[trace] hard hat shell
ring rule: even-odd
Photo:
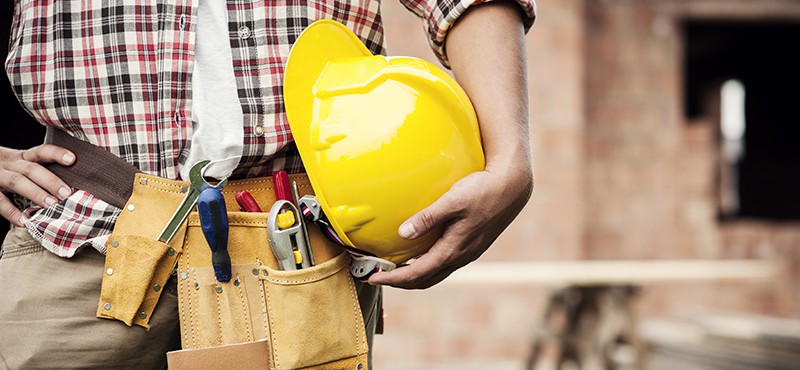
[[[371,253],[380,258],[399,264],[426,252],[441,235],[441,228],[414,240],[399,238],[398,227],[410,216],[431,204],[448,190],[456,181],[473,172],[483,170],[485,164],[477,118],[470,100],[454,79],[433,64],[418,58],[373,56],[352,31],[337,21],[321,20],[313,23],[300,35],[291,50],[285,70],[284,93],[287,116],[294,138],[317,199],[339,237],[349,246]]]

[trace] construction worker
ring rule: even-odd
[[[123,5],[64,2],[16,2],[6,71],[20,103],[39,122],[111,152],[140,171],[169,179],[188,178],[189,164],[200,158],[216,158],[206,176],[231,179],[266,176],[281,168],[291,173],[304,171],[285,118],[280,86],[282,69],[290,46],[307,23],[319,18],[334,18],[352,29],[374,54],[385,54],[378,1],[346,2],[332,1],[246,4],[204,1],[130,2]],[[91,161],[61,147],[48,144],[24,150],[0,148],[0,214],[14,225],[4,241],[0,263],[0,285],[4,291],[0,310],[0,368],[165,368],[165,353],[179,347],[174,277],[164,290],[147,331],[95,317],[106,243],[121,209],[84,189],[74,187],[43,167],[50,162],[72,167],[77,161]],[[363,305],[374,309],[363,312],[371,339],[380,284],[409,289],[426,289],[480,256],[522,209],[532,193],[532,162],[529,147],[525,33],[534,21],[534,1],[404,1],[405,5],[425,20],[430,42],[443,64],[449,66],[473,103],[479,120],[486,162],[485,170],[469,174],[430,206],[412,216],[397,229],[401,238],[414,239],[443,224],[443,236],[413,264],[373,275],[358,291]],[[10,198],[29,199],[31,204],[20,211]]]

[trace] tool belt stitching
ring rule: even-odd
[[[237,221],[231,220],[230,222],[229,220],[229,225],[244,226],[265,226],[266,224],[266,220],[262,221]],[[198,218],[197,220],[193,219],[189,219],[188,221],[188,225],[193,226],[200,226],[201,224],[200,220]]]
[[[354,320],[357,321],[361,318],[358,317],[360,311],[359,306],[360,306],[357,293],[355,287],[354,281],[349,279],[348,284],[352,305],[352,309],[354,316]],[[367,344],[365,340],[366,330],[363,326],[356,325],[356,332],[360,339],[356,343],[356,351],[360,353],[362,345],[366,348]]]
[[[146,184],[141,184],[144,186],[155,189],[169,192],[180,193],[180,190],[183,185],[174,184],[164,181],[159,181],[157,177],[149,177]],[[157,184],[163,187],[178,189],[175,191],[166,189],[153,186],[153,183]]]
[[[176,189],[175,191],[162,188],[158,187],[150,186],[146,186],[149,188],[158,191],[168,193],[181,194],[185,193],[181,191],[180,190],[179,186],[177,191]]]
[[[267,183],[271,183],[271,181],[263,180],[265,179],[261,179],[259,180],[244,180],[237,182],[240,184],[246,185],[250,184]],[[264,188],[262,189],[268,190],[272,190],[272,187],[267,187],[269,188]]]
[[[275,188],[272,187],[265,187],[261,188],[249,188],[250,191],[256,191],[260,190],[271,191]],[[224,194],[228,194],[236,192],[232,190],[227,190],[223,189],[221,192]],[[237,184],[242,184],[246,185],[254,182],[243,182],[237,181]]]
[[[309,278],[299,279],[277,278],[269,274],[269,270],[264,266],[258,266],[259,270],[264,271],[268,274],[266,275],[259,275],[259,280],[264,280],[269,281],[276,284],[300,284],[322,280],[338,273],[342,270],[346,268],[346,266],[341,267],[330,271],[324,275],[316,276]]]

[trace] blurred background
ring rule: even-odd
[[[796,114],[800,93],[800,2],[791,0],[538,0],[539,19],[527,36],[532,145],[535,164],[536,184],[532,200],[510,227],[480,260],[429,291],[385,290],[385,334],[376,338],[375,359],[377,369],[625,369],[800,369],[800,257],[800,120]],[[433,61],[420,22],[396,1],[383,1],[389,54],[418,56]]]
[[[384,334],[375,338],[375,368],[382,369],[800,369],[800,176],[800,121],[794,111],[800,100],[800,6],[799,0],[538,0],[539,18],[527,37],[532,139],[536,178],[533,199],[484,257],[426,292],[385,289]],[[389,54],[417,56],[438,63],[427,45],[422,23],[395,0],[382,2]],[[41,143],[42,130],[18,109],[5,78],[6,122],[0,145],[24,148]],[[2,19],[8,23],[12,4],[5,5]],[[8,38],[6,22],[0,38]]]

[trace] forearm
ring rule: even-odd
[[[429,251],[407,266],[390,271],[376,273],[368,280],[372,284],[386,284],[398,287],[418,289],[430,287],[447,277],[450,273],[476,259],[486,250],[518,214],[530,198],[533,189],[532,164],[529,144],[528,121],[528,105],[524,35],[524,28],[515,3],[496,2],[471,7],[449,31],[445,45],[449,61],[456,78],[469,96],[475,107],[480,127],[486,160],[486,170],[474,172],[460,180],[431,205],[413,215],[401,225],[398,231],[402,238],[414,239],[442,224],[446,230]]]
[[[532,167],[529,144],[526,51],[523,27],[518,7],[514,2],[498,1],[476,6],[464,14],[449,32],[446,43],[447,54],[455,77],[468,94],[475,107],[480,124],[488,172],[501,173],[512,170],[521,179],[531,179]]]

